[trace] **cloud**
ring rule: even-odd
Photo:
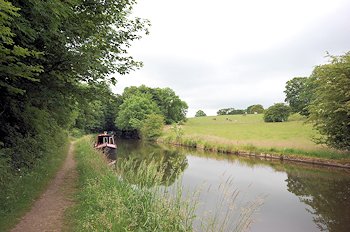
[[[218,109],[227,107],[244,108],[250,105],[259,103],[267,107],[275,103],[284,101],[284,89],[286,81],[296,76],[306,76],[310,75],[314,66],[327,62],[325,56],[327,51],[338,56],[349,50],[350,29],[350,3],[342,0],[329,1],[323,0],[318,1],[314,0],[306,1],[299,0],[282,2],[277,0],[223,1],[217,2],[196,0],[190,1],[181,0],[172,2],[157,0],[150,0],[141,3],[136,12],[142,17],[148,18],[152,21],[151,35],[137,42],[130,51],[135,58],[144,62],[145,66],[140,70],[134,72],[126,77],[118,77],[119,82],[114,91],[121,93],[125,86],[145,84],[152,87],[171,87],[189,106],[189,116],[193,116],[196,110],[201,109],[208,114],[215,114]]]

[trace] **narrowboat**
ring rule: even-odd
[[[106,132],[102,133],[104,134],[100,134],[97,136],[97,140],[94,146],[96,149],[100,150],[106,155],[108,159],[113,160],[117,159],[116,158],[116,152],[117,146],[115,142],[114,136],[113,134],[109,134]]]

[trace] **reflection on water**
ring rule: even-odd
[[[308,212],[312,214],[314,223],[315,223],[320,231],[350,231],[350,186],[349,175],[344,175],[340,173],[300,169],[300,170],[293,168],[291,169],[287,169],[288,177],[287,181],[288,185],[288,190],[299,197],[300,201],[310,206],[311,208]]]
[[[118,159],[133,159],[133,168],[137,169],[141,163],[141,162],[145,162],[149,164],[156,165],[159,171],[164,171],[162,178],[162,185],[169,185],[173,184],[178,176],[180,176],[188,165],[186,155],[173,148],[163,148],[155,144],[145,143],[140,142],[136,140],[130,140],[128,141],[122,141],[118,146]]]
[[[264,203],[254,221],[250,231],[328,231],[341,232],[350,231],[350,173],[346,170],[337,170],[307,165],[284,163],[277,161],[270,161],[195,151],[177,147],[168,147],[151,144],[145,144],[138,142],[120,141],[118,145],[118,158],[132,158],[149,161],[154,160],[158,161],[160,166],[166,167],[166,176],[163,182],[173,184],[182,172],[182,184],[186,189],[194,191],[205,183],[210,190],[204,192],[200,197],[202,204],[198,207],[198,216],[217,207],[218,190],[223,182],[228,179],[232,179],[233,187],[239,190],[241,196],[239,205],[251,201],[262,195],[267,196]]]

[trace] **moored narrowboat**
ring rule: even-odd
[[[106,132],[102,133],[104,134],[100,134],[97,136],[97,140],[94,146],[95,148],[100,150],[106,155],[108,159],[113,160],[117,159],[116,158],[116,152],[117,146],[115,142],[114,136],[113,134],[109,134]]]

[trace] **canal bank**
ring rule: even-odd
[[[251,145],[245,146],[238,146],[227,144],[220,144],[207,141],[199,140],[195,138],[187,137],[183,139],[176,139],[170,136],[171,137],[162,137],[157,140],[158,143],[168,144],[174,146],[181,146],[196,149],[200,151],[215,152],[230,155],[253,157],[267,160],[272,159],[290,162],[303,163],[345,169],[350,169],[350,161],[349,154],[344,153],[344,158],[342,158],[341,152],[328,155],[330,157],[334,157],[334,159],[322,158],[317,157],[317,151],[315,152],[302,151],[297,154],[293,154],[294,149],[285,149],[284,153],[276,152],[271,152],[276,150],[272,148],[268,149],[264,148],[259,148]]]

